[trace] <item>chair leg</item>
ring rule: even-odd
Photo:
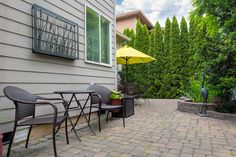
[[[100,110],[98,110],[98,118],[99,128],[99,132],[101,132],[101,128],[100,119]]]
[[[14,127],[11,137],[11,138],[8,148],[7,157],[11,157],[10,156],[11,147],[13,143],[14,137],[16,130],[16,125],[15,123]]]
[[[32,129],[32,125],[30,125],[29,132],[28,133],[26,142],[25,147],[26,149],[28,147],[29,137],[30,139],[30,134]]]
[[[106,124],[108,121],[109,115],[109,111],[107,111],[106,118]]]
[[[90,104],[90,108],[88,120],[88,124],[90,124],[91,115],[92,107]]]
[[[68,128],[67,119],[66,117],[65,124],[65,131],[67,144],[69,144],[68,132]]]
[[[123,122],[123,127],[125,127],[125,115],[126,111],[124,107],[123,107],[122,111],[123,109],[123,116],[122,114]]]
[[[53,133],[52,131],[53,137],[53,146],[54,152],[54,156],[57,157],[56,145],[55,136],[56,132],[55,134],[56,127],[54,123],[53,125]]]
[[[125,119],[123,115],[123,126],[125,129]]]

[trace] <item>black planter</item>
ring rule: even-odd
[[[126,95],[124,97],[124,102],[122,103],[125,103],[125,110],[124,117],[126,118],[130,116],[134,115],[134,96]],[[112,117],[115,117],[120,118],[124,116],[122,116],[123,112],[121,109],[119,112],[112,113]]]

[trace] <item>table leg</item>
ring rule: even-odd
[[[77,124],[79,120],[79,118],[81,117],[82,111],[84,116],[84,112],[83,111],[86,106],[86,105],[89,99],[89,96],[88,96],[84,105],[83,108],[81,108],[82,105],[81,105],[81,103],[77,100],[77,98],[75,97],[76,101],[78,105],[81,109],[80,113],[77,119],[76,122],[73,127],[75,127]],[[86,117],[85,117],[86,118]],[[87,119],[86,119],[87,120]]]
[[[83,115],[87,123],[89,128],[94,135],[95,135],[95,134],[90,125],[90,117],[89,120],[87,118],[84,112],[84,110],[88,101],[90,97],[90,95],[89,95],[86,100],[86,101],[83,106],[81,104],[77,98],[76,99],[76,95],[75,98],[77,103],[81,110],[79,115],[74,126],[72,127],[74,128],[78,122],[78,121],[81,116],[82,115]]]
[[[73,126],[73,123],[70,116],[69,117],[69,113],[68,111],[67,120],[68,118],[72,127],[71,131],[72,130],[73,130],[76,136],[79,140],[80,142],[81,140],[78,135],[76,131]],[[73,94],[69,102],[68,103],[68,110],[69,108],[69,107],[73,99],[74,94]],[[60,124],[57,129],[56,132],[57,133],[61,125],[62,124]],[[64,99],[63,95],[61,94],[60,94],[63,99]]]

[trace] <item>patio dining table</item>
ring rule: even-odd
[[[70,122],[72,127],[71,131],[72,129],[79,140],[80,140],[79,136],[77,135],[76,130],[75,128],[81,116],[83,116],[84,117],[87,124],[88,125],[82,128],[78,128],[77,130],[83,129],[88,127],[93,134],[95,135],[95,134],[90,125],[90,118],[89,116],[89,120],[86,116],[84,111],[88,102],[90,99],[92,95],[95,91],[91,90],[64,90],[62,91],[54,91],[55,94],[60,94],[61,97],[64,98],[64,95],[71,95],[71,96],[70,100],[68,104],[69,104],[69,108],[67,109],[72,110],[79,109],[80,112],[79,113],[75,123],[73,123],[69,114],[68,112],[68,119]],[[78,95],[82,95],[86,94],[88,95],[84,103],[85,104],[82,104],[80,99],[77,98]],[[71,105],[73,101],[73,98],[78,106],[72,107],[71,106]],[[90,106],[89,114],[91,114],[91,102],[89,108]]]

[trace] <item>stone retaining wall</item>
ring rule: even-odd
[[[177,103],[177,108],[179,111],[193,113],[197,113],[199,112],[201,108],[203,103],[189,102],[190,101],[180,100]],[[215,104],[209,103],[207,105],[207,110],[214,110],[215,106]]]
[[[198,114],[200,109],[201,109],[202,105],[202,103],[191,102],[183,100],[179,100],[177,103],[177,109],[182,112],[186,112],[191,113]],[[207,113],[210,117],[215,118],[221,119],[224,120],[228,120],[236,122],[236,114],[222,113],[221,113],[214,111],[215,107],[215,104],[209,103],[207,109]]]
[[[236,114],[222,113],[214,111],[207,111],[208,115],[213,118],[216,118],[224,120],[228,120],[236,122]]]

